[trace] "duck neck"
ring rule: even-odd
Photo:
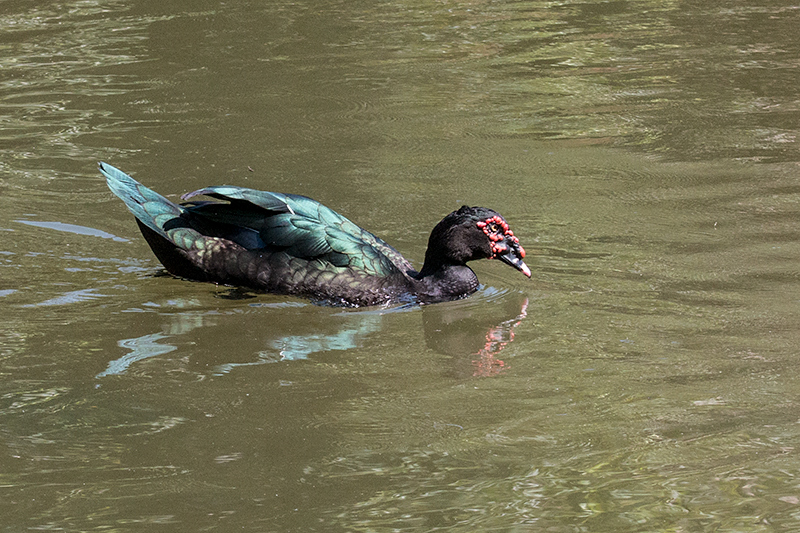
[[[467,266],[463,264],[448,264],[444,263],[432,264],[427,259],[422,269],[414,278],[418,296],[427,301],[433,301],[463,297],[473,293],[477,290],[479,283],[476,274]]]

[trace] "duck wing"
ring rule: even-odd
[[[196,202],[185,207],[188,212],[206,221],[208,225],[223,228],[219,236],[227,238],[248,249],[264,249],[272,252],[281,251],[291,256],[309,261],[322,260],[338,267],[348,267],[371,276],[383,277],[413,270],[409,262],[396,250],[381,239],[356,225],[348,219],[316,201],[304,196],[268,192],[233,186],[215,186],[198,190],[183,196],[184,201],[202,195],[228,202]]]

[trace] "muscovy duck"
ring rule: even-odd
[[[267,192],[232,186],[213,186],[182,195],[183,201],[202,195],[225,201],[194,201],[177,205],[110,165],[100,162],[99,168],[112,192],[122,199],[136,218],[142,234],[167,271],[178,277],[245,287],[271,293],[302,296],[319,303],[342,306],[372,305],[413,300],[428,303],[464,298],[478,289],[478,276],[465,264],[471,260],[486,258],[502,260],[530,278],[531,272],[523,260],[525,252],[501,215],[491,209],[464,206],[448,215],[436,225],[430,236],[423,267],[419,272],[393,247],[322,204],[304,196]]]

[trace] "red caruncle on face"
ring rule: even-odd
[[[506,240],[510,241],[518,249],[518,253],[521,258],[525,258],[525,251],[519,244],[519,240],[510,229],[506,221],[500,217],[501,216],[496,215],[483,221],[478,221],[476,224],[489,238],[492,251],[492,258],[507,251],[507,247]]]

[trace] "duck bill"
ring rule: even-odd
[[[531,277],[531,271],[514,249],[509,248],[507,252],[496,256],[496,258],[520,271],[529,278]]]

